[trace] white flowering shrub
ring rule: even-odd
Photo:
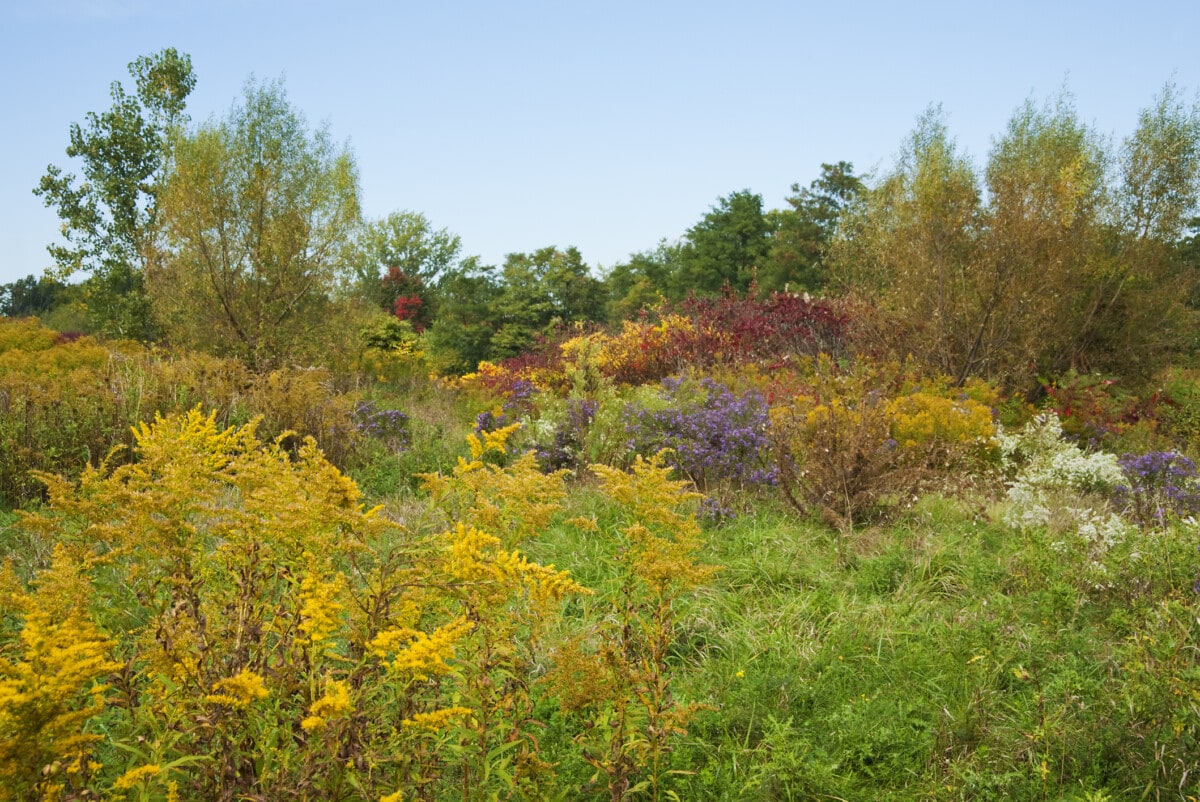
[[[1132,528],[1121,516],[1108,509],[1106,494],[1126,481],[1115,455],[1099,452],[1088,453],[1062,438],[1061,423],[1055,414],[1048,412],[1038,416],[1015,433],[997,432],[1003,470],[1009,477],[1005,523],[1021,531],[1050,526],[1061,537],[1050,545],[1057,551],[1071,551],[1085,557],[1087,580],[1095,587],[1106,586],[1105,556],[1114,548],[1126,542]]]
[[[997,435],[1004,470],[1015,477],[1009,488],[1022,486],[1034,489],[1065,489],[1083,492],[1105,492],[1127,481],[1114,455],[1101,452],[1088,453],[1062,438],[1061,422],[1055,413],[1046,412],[1029,422],[1018,432],[1010,434],[1000,430]]]

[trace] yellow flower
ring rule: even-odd
[[[450,719],[470,715],[473,711],[469,708],[459,706],[455,706],[426,713],[415,714],[412,718],[402,721],[403,727],[425,729],[435,731],[442,728]]]
[[[214,683],[213,689],[219,693],[206,695],[206,701],[215,704],[220,704],[241,709],[248,707],[254,700],[267,697],[269,693],[264,684],[263,677],[244,668],[238,675]]]
[[[323,582],[313,573],[309,573],[301,583],[300,596],[302,601],[300,629],[308,636],[308,641],[315,646],[330,639],[337,630],[340,624],[339,616],[345,607],[336,598],[342,587],[341,575],[337,576],[333,582]]]
[[[161,771],[161,767],[157,764],[149,764],[127,771],[114,782],[113,790],[127,790],[131,789],[148,778],[157,776]]]
[[[302,728],[308,731],[319,729],[324,727],[329,719],[343,717],[353,710],[348,684],[343,681],[332,680],[327,683],[325,694],[314,702],[309,709],[309,715],[301,723]]]
[[[381,633],[370,644],[371,651],[382,658],[394,652],[393,658],[389,666],[395,672],[411,672],[416,680],[425,680],[431,674],[443,675],[451,673],[446,661],[454,657],[456,642],[470,632],[474,625],[463,616],[439,628],[431,634],[407,629],[390,630]]]

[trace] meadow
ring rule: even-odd
[[[344,366],[253,372],[235,359],[59,334],[30,319],[0,321],[0,800],[486,800],[497,799],[1186,800],[1200,798],[1200,631],[1197,442],[1200,432],[1200,377],[1179,367],[1162,372],[1154,396],[1136,396],[1112,381],[1072,373],[1044,387],[1039,399],[975,379],[960,383],[893,355],[871,353],[852,308],[779,294],[759,301],[728,296],[612,327],[568,327],[539,347],[459,377],[432,375],[420,349],[368,343]]]

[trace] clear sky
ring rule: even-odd
[[[575,245],[592,266],[608,266],[685,232],[722,196],[746,188],[762,194],[768,208],[782,206],[791,185],[816,179],[822,162],[851,161],[859,172],[888,167],[920,112],[939,102],[960,145],[980,163],[1015,108],[1030,96],[1042,101],[1067,86],[1083,119],[1120,140],[1166,81],[1174,80],[1190,98],[1200,87],[1200,1],[1128,2],[911,2],[600,1],[269,2],[261,0],[0,0],[0,283],[41,271],[51,263],[44,246],[58,235],[58,219],[31,191],[51,162],[75,172],[65,154],[70,124],[109,107],[108,83],[128,79],[128,62],[169,46],[191,55],[198,82],[188,106],[196,121],[226,114],[249,76],[284,79],[290,101],[315,125],[323,122],[356,153],[367,217],[410,209],[462,236],[464,251],[495,265],[509,252]]]

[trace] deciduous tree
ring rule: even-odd
[[[446,229],[435,230],[424,214],[408,211],[390,213],[386,218],[366,223],[356,237],[351,259],[359,291],[372,302],[389,311],[393,310],[396,294],[389,285],[389,277],[397,273],[425,287],[435,287],[442,276],[456,264],[461,251],[461,238]],[[430,297],[422,296],[426,311],[430,312]]]
[[[768,261],[759,273],[760,288],[769,291],[820,289],[827,281],[825,259],[843,211],[865,188],[862,180],[854,175],[852,163],[841,161],[835,164],[821,164],[821,176],[804,189],[798,184],[792,184],[792,195],[786,198],[790,208],[768,213],[774,233]]]
[[[498,327],[491,344],[494,355],[500,357],[513,356],[530,347],[538,335],[548,332],[557,324],[579,321],[598,321],[604,318],[603,288],[600,282],[592,276],[579,251],[573,247],[561,250],[551,246],[527,254],[519,253],[509,254],[502,269],[503,290],[493,305]]]
[[[112,108],[100,114],[88,112],[85,125],[72,124],[67,155],[81,163],[82,180],[51,164],[34,192],[60,215],[65,243],[48,245],[61,279],[82,271],[91,274],[88,288],[91,314],[99,329],[111,335],[144,338],[152,333],[143,280],[155,230],[163,182],[170,168],[172,138],[184,121],[186,99],[196,84],[190,57],[171,48],[139,58],[128,66],[137,87],[132,95],[118,82],[111,83]]]
[[[703,294],[716,294],[727,284],[739,292],[746,291],[755,277],[756,269],[766,265],[771,245],[772,225],[763,211],[762,196],[743,189],[720,199],[701,221],[688,230],[685,244],[680,254],[680,269],[673,274],[672,297],[681,298],[692,292]]]
[[[1107,141],[1081,122],[1067,93],[1042,106],[1030,101],[1019,107],[991,150],[985,171],[986,203],[975,167],[956,151],[939,114],[925,115],[907,145],[899,164],[854,207],[834,245],[833,273],[840,287],[872,295],[908,327],[902,347],[960,381],[974,374],[1012,385],[1030,384],[1035,375],[1098,370],[1145,380],[1182,342],[1188,294],[1194,283],[1182,246],[1186,222],[1194,213],[1200,188],[1200,111],[1181,102],[1171,86],[1141,115],[1137,128],[1115,158]]]
[[[153,303],[173,340],[195,347],[241,357],[257,368],[268,368],[314,349],[330,319],[330,293],[346,272],[346,250],[359,216],[358,176],[351,152],[334,144],[325,128],[310,132],[301,114],[292,108],[280,83],[249,83],[241,100],[224,120],[207,123],[178,141],[175,167],[161,199],[163,249],[147,277]]]

